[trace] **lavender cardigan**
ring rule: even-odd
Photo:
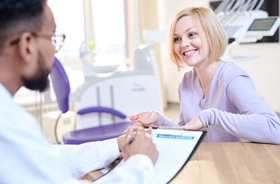
[[[252,81],[248,74],[235,65],[233,62],[222,62],[219,66],[213,77],[209,91],[209,94],[203,99],[203,92],[200,86],[198,77],[196,72],[193,70],[186,72],[179,86],[180,106],[180,120],[178,125],[182,126],[195,117],[199,115],[202,121],[207,127],[207,132],[204,141],[213,142],[221,142],[232,141],[249,142],[247,141],[258,142],[280,144],[280,121],[276,114],[265,101],[263,97],[257,94]],[[157,122],[157,125],[164,126],[177,126],[177,123],[173,122],[162,115],[160,115]]]

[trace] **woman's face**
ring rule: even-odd
[[[178,20],[175,26],[173,37],[174,42],[173,43],[175,53],[179,56],[180,60],[182,61],[187,65],[191,67],[197,67],[202,66],[207,63],[209,55],[209,46],[205,33],[202,28],[199,21],[194,17],[192,16],[184,16]]]

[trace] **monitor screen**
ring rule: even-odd
[[[273,26],[277,19],[277,17],[270,17],[272,18],[267,18],[255,19],[249,28],[248,31],[269,31]]]

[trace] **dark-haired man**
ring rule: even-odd
[[[89,182],[87,181],[77,180],[90,171],[101,168],[109,164],[119,157],[121,151],[125,162],[114,172],[110,173],[110,176],[96,181],[98,183],[154,183],[154,165],[158,157],[158,152],[150,137],[146,136],[146,132],[142,130],[135,134],[129,128],[127,134],[118,138],[99,142],[88,143],[80,145],[53,145],[47,142],[43,136],[39,125],[31,115],[27,113],[25,109],[13,101],[13,96],[22,86],[32,90],[44,91],[48,86],[49,81],[48,76],[52,69],[54,58],[54,54],[59,50],[63,43],[65,35],[55,33],[56,26],[52,11],[48,6],[46,0],[0,0],[0,98],[0,174],[0,183],[7,184],[17,184],[21,183],[40,184],[63,184]],[[126,140],[131,137],[135,137],[133,142]]]

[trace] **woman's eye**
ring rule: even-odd
[[[191,38],[196,36],[198,34],[194,32],[191,33],[189,33],[189,37],[191,37]]]
[[[179,38],[174,38],[174,43],[176,43],[180,42],[181,39]]]

